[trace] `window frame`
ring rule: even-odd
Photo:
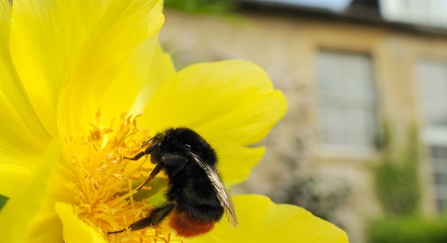
[[[319,49],[316,53],[314,62],[315,64],[315,69],[314,73],[315,77],[315,87],[317,100],[316,109],[316,118],[317,141],[319,150],[317,155],[324,157],[352,158],[358,160],[369,159],[378,155],[378,148],[377,143],[381,136],[381,129],[378,86],[375,70],[374,59],[368,52],[349,51],[345,51],[326,49]],[[363,95],[364,103],[370,103],[368,109],[354,108],[340,107],[343,109],[358,111],[369,114],[370,119],[373,124],[369,126],[373,128],[370,144],[370,146],[353,146],[346,144],[326,143],[328,142],[323,141],[324,119],[320,111],[325,108],[323,104],[326,98],[322,96],[327,92],[321,89],[320,60],[322,54],[325,55],[327,54],[342,57],[342,59],[348,59],[352,57],[357,58],[362,58],[366,60],[367,70],[369,77],[362,80],[366,80],[363,85],[371,90],[368,95]],[[352,105],[353,106],[363,107],[356,104]],[[351,96],[347,99],[352,99],[354,95]],[[368,131],[368,127],[367,128],[363,131]],[[368,99],[370,101],[364,101]]]

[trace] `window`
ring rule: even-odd
[[[325,51],[319,51],[317,58],[317,79],[319,98],[320,139],[322,143],[323,147],[331,149],[356,151],[361,153],[365,152],[369,153],[375,150],[375,143],[378,131],[378,125],[376,101],[376,94],[373,82],[373,71],[371,59],[368,55],[349,53]]]
[[[418,63],[418,77],[420,84],[422,95],[422,104],[427,122],[430,127],[447,127],[447,65],[441,62],[425,60]]]
[[[422,136],[424,141],[430,149],[430,158],[432,165],[432,169],[435,200],[440,211],[447,211],[447,63],[430,60],[423,60],[418,63],[418,77],[421,94],[421,102],[426,121]]]

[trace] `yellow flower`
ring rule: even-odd
[[[180,239],[164,222],[159,227],[108,235],[107,232],[119,230],[144,217],[156,205],[166,180],[163,174],[151,181],[139,195],[135,189],[154,167],[147,159],[132,161],[122,158],[139,153],[142,142],[166,128],[183,126],[195,130],[209,142],[219,155],[219,169],[227,185],[238,184],[248,177],[251,168],[264,155],[264,148],[248,146],[262,140],[286,111],[286,102],[282,93],[274,89],[265,72],[253,64],[243,61],[233,61],[197,64],[176,72],[168,55],[164,53],[158,42],[158,31],[163,23],[162,1],[140,0],[91,1],[31,0],[14,0],[13,8],[7,0],[0,0],[0,117],[0,194],[11,198],[0,212],[0,239],[5,242],[155,242],[173,242],[177,241],[210,242],[282,241],[299,242],[347,242],[345,234],[335,227],[294,206],[276,205],[260,196],[234,196],[240,227],[232,229],[224,219],[208,234],[192,239]]]

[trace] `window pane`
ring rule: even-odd
[[[331,145],[342,146],[350,148],[365,149],[369,150],[374,149],[374,142],[378,129],[376,106],[376,96],[373,81],[373,71],[370,57],[366,55],[338,52],[322,51],[318,53],[317,62],[317,79],[320,102],[319,104],[320,126],[321,141],[326,145]]]
[[[431,149],[431,154],[433,158],[443,159],[447,159],[447,149],[445,147],[437,146],[432,146]]]
[[[447,207],[447,199],[443,200],[444,199],[438,199],[436,200],[439,210],[442,211],[446,211]]]
[[[436,184],[443,185],[447,185],[447,174],[441,173],[435,173],[435,178],[434,176],[435,182]]]
[[[425,60],[418,63],[418,78],[422,93],[422,105],[425,116],[429,125],[440,125],[447,126],[447,66],[445,63]]]
[[[431,160],[433,164],[433,181],[435,193],[435,200],[437,203],[440,211],[447,211],[447,145],[445,146],[430,146],[431,156]]]

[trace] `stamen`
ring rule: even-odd
[[[101,123],[101,114],[99,110],[96,114],[95,121],[90,124],[90,133],[86,136],[64,138],[65,142],[70,151],[71,157],[70,164],[77,175],[77,180],[65,183],[67,189],[72,191],[75,203],[74,211],[80,219],[97,230],[111,242],[174,242],[171,238],[171,234],[168,227],[161,225],[156,228],[148,227],[142,230],[132,231],[128,230],[128,225],[145,217],[155,206],[143,199],[135,200],[134,195],[138,192],[132,186],[142,179],[146,179],[154,167],[146,157],[136,161],[122,159],[126,156],[132,156],[141,151],[141,144],[151,138],[149,131],[139,129],[136,119],[142,114],[133,117],[125,114],[121,115],[118,125],[114,125],[115,121],[111,121],[109,127],[103,127]],[[117,231],[126,229],[123,233],[108,235],[107,232]],[[151,186],[145,186],[142,190],[150,190]]]

